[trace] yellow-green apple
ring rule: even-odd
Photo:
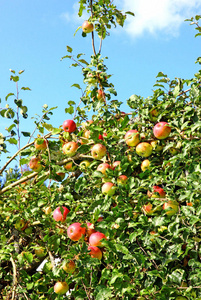
[[[149,112],[150,116],[150,120],[153,122],[157,121],[157,118],[159,114],[159,111],[157,109],[153,109]]]
[[[153,204],[149,203],[145,205],[143,205],[142,209],[145,214],[149,215],[153,213],[152,206],[152,205]]]
[[[29,167],[34,171],[36,172],[40,172],[42,169],[41,161],[39,157],[33,156],[30,161],[29,163]]]
[[[102,256],[102,252],[98,247],[94,246],[88,246],[88,250],[90,251],[89,254],[92,258],[96,258],[100,260],[101,260]]]
[[[86,228],[85,227],[81,227],[81,224],[78,222],[72,224],[68,227],[67,232],[67,234],[69,238],[73,241],[77,241],[81,239],[84,234],[85,236],[86,230]]]
[[[140,135],[138,131],[136,130],[131,130],[127,131],[124,137],[125,141],[128,146],[137,146],[135,145],[139,144],[140,140]]]
[[[70,172],[74,170],[73,163],[74,162],[70,161],[64,165],[64,167],[66,170]]]
[[[99,89],[97,92],[97,99],[102,102],[105,100],[105,94],[103,90]]]
[[[117,183],[121,185],[125,185],[127,183],[128,177],[125,175],[120,175],[117,179]]]
[[[101,241],[102,239],[106,239],[105,233],[104,235],[102,232],[94,232],[96,233],[92,233],[89,238],[89,243],[91,246],[102,247],[102,243]]]
[[[59,295],[63,295],[64,294],[68,291],[69,287],[67,283],[65,282],[64,282],[59,281],[55,283],[54,288],[54,292]]]
[[[64,131],[67,132],[71,133],[75,131],[76,129],[76,123],[72,120],[66,120],[64,121],[62,126]]]
[[[80,142],[82,145],[87,143],[89,138],[90,138],[90,134],[91,134],[90,130],[85,130],[83,133],[81,139],[80,137]]]
[[[154,151],[155,150],[157,152],[158,152],[162,151],[163,147],[163,145],[160,145],[158,140],[153,140],[155,141],[151,141],[150,143]]]
[[[116,161],[112,164],[112,168],[113,170],[116,169],[116,167],[119,172],[121,169],[121,165],[120,167],[121,161]],[[118,167],[119,168],[117,168],[117,167]]]
[[[70,212],[69,209],[63,206],[62,205],[63,212],[61,212],[60,207],[58,207],[54,210],[53,215],[53,217],[55,221],[59,221],[64,222],[66,219],[68,213]]]
[[[62,149],[64,154],[65,154],[69,157],[70,157],[74,156],[78,148],[78,144],[76,142],[72,141],[70,142],[66,142],[68,143],[63,144]]]
[[[166,193],[163,188],[162,188],[158,186],[153,186],[151,193],[149,190],[147,193],[148,197],[155,198],[165,198],[166,194]]]
[[[171,130],[171,128],[167,122],[160,122],[156,124],[153,129],[154,136],[158,139],[163,139],[167,138],[170,134]]]
[[[15,225],[14,225],[17,230],[19,230],[23,231],[25,227],[26,223],[23,219],[19,219],[21,220],[16,221]]]
[[[102,163],[97,167],[97,171],[98,171],[105,175],[106,174],[106,170],[109,169],[111,169],[111,166],[107,163]]]
[[[163,205],[163,209],[164,209],[166,214],[169,216],[175,215],[178,211],[179,209],[179,205],[177,201],[173,201],[171,200],[169,201],[164,203]]]
[[[89,169],[89,167],[91,164],[91,162],[87,160],[83,160],[79,165],[81,169],[82,170],[86,170],[88,167]]]
[[[150,165],[150,161],[147,159],[146,159],[142,161],[141,165],[141,169],[143,172],[147,170],[148,168],[149,170]]]
[[[70,274],[74,273],[74,272],[76,268],[75,262],[72,260],[71,260],[67,262],[65,261],[62,266],[62,267],[64,271]]]
[[[53,211],[52,210],[50,206],[49,206],[47,208],[46,206],[43,210],[47,216],[49,214]]]
[[[174,299],[177,300],[187,300],[187,298],[183,296],[178,296]],[[197,300],[198,300],[198,299],[197,298]]]
[[[105,156],[107,151],[105,146],[101,144],[97,143],[99,144],[94,144],[96,145],[92,146],[91,150],[91,154],[94,159],[98,159],[98,160],[104,157]]]
[[[93,233],[97,231],[94,229],[94,224],[93,224],[89,222],[87,222],[86,234],[88,237]]]
[[[87,20],[85,20],[82,25],[82,28],[83,32],[87,34],[88,33],[92,32],[94,29],[94,25],[90,22]]]
[[[111,182],[107,182],[103,184],[102,189],[102,193],[109,196],[113,196],[115,193],[116,188],[114,184]]]
[[[38,150],[45,150],[47,148],[48,142],[46,139],[41,138],[37,138],[34,143],[35,148]]]
[[[39,246],[37,247],[36,247],[34,251],[36,255],[36,256],[40,258],[45,256],[46,254],[46,252],[44,248],[40,246]]]
[[[153,148],[152,147],[148,142],[143,142],[139,143],[136,147],[136,152],[139,156],[144,157],[149,157],[152,153]]]

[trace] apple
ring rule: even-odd
[[[174,201],[170,201],[172,200],[169,201],[164,203],[163,206],[163,210],[165,210],[166,214],[169,216],[175,215],[178,212],[179,208],[178,202]]]
[[[85,122],[81,123],[82,127],[85,129],[93,123],[93,120],[88,120]]]
[[[75,262],[71,260],[67,262],[64,262],[62,267],[64,271],[71,274],[74,273],[74,272],[76,268]]]
[[[149,197],[154,198],[165,198],[166,194],[166,193],[163,188],[162,188],[158,186],[153,186],[153,192],[148,191],[147,193]]]
[[[55,283],[54,288],[54,292],[59,295],[61,295],[65,294],[68,290],[69,288],[67,283],[65,282],[64,282],[59,281]]]
[[[74,223],[69,226],[67,230],[67,234],[69,238],[73,241],[77,241],[81,239],[84,234],[85,236],[86,229],[85,227],[81,227],[81,224],[77,222],[78,223]]]
[[[127,145],[130,146],[137,146],[135,145],[139,144],[140,140],[140,135],[138,131],[136,130],[130,130],[128,131],[127,131],[124,137],[125,140]]]
[[[153,213],[152,206],[152,205],[153,204],[149,203],[145,205],[143,205],[142,209],[145,214],[149,215]]]
[[[100,216],[97,220],[97,222],[102,222],[104,220],[103,216]]]
[[[60,207],[58,207],[54,210],[53,215],[53,217],[55,221],[59,221],[64,222],[66,219],[68,213],[70,212],[69,209],[63,206],[62,205],[63,211],[63,213],[61,212]]]
[[[91,162],[87,160],[83,160],[79,165],[82,171],[83,170],[84,170],[88,168],[91,164]]]
[[[59,177],[59,181],[62,181],[65,177],[65,173],[61,172],[56,172],[56,175]]]
[[[90,22],[87,20],[85,20],[82,25],[82,28],[83,32],[87,34],[88,33],[92,32],[94,29],[94,25]]]
[[[153,148],[152,147],[148,142],[143,142],[139,143],[136,147],[136,152],[139,156],[144,157],[149,157],[152,153]]]
[[[177,300],[187,300],[187,298],[182,296],[178,296],[174,299]]]
[[[27,226],[26,227],[26,222],[22,219],[20,220],[19,220],[14,224],[16,225],[14,225],[17,230],[19,230],[23,231]]]
[[[101,144],[94,144],[96,145],[92,146],[91,150],[91,154],[94,159],[98,159],[98,160],[103,158],[106,154],[107,151],[105,146]]]
[[[117,183],[122,185],[126,185],[126,183],[128,179],[129,178],[125,175],[120,175],[117,179]]]
[[[104,91],[99,89],[97,92],[97,99],[102,102],[105,101],[105,95]]]
[[[83,133],[81,138],[80,141],[81,144],[86,144],[87,143],[91,133],[90,130],[85,130]]]
[[[147,159],[146,159],[142,161],[141,165],[141,169],[143,172],[147,170],[148,168],[149,170],[150,165],[150,161]]]
[[[88,250],[90,250],[89,255],[93,258],[98,258],[100,261],[102,257],[102,252],[98,247],[94,246],[90,246],[89,245]]]
[[[159,114],[159,111],[157,109],[153,109],[149,112],[151,121],[153,122],[157,121],[157,118]]]
[[[78,148],[78,144],[76,142],[72,141],[70,142],[65,143],[62,147],[63,153],[67,155],[69,157],[70,157],[74,156]]]
[[[45,250],[43,247],[37,246],[39,247],[35,248],[34,253],[35,251],[36,256],[40,258],[44,257],[46,255]]]
[[[107,136],[107,133],[105,131],[102,136],[102,134],[99,134],[98,139],[103,140],[104,140],[104,136]]]
[[[47,216],[49,214],[53,211],[52,210],[50,206],[49,206],[47,208],[46,206],[43,210]]]
[[[87,222],[86,235],[89,237],[92,233],[96,232],[94,228],[94,224],[93,224],[89,222]]]
[[[112,164],[112,168],[113,170],[117,168],[115,167],[119,167],[117,169],[119,172],[121,169],[121,165],[120,167],[121,161],[116,161]]]
[[[105,175],[106,173],[106,169],[111,169],[111,166],[107,163],[103,163],[101,164],[97,167],[97,171],[98,171]]]
[[[74,167],[73,168],[73,163],[74,162],[70,161],[69,162],[65,164],[64,168],[68,171],[70,172],[73,171]]]
[[[105,234],[104,234],[100,232],[94,232],[96,233],[92,233],[89,238],[89,242],[90,246],[92,246],[101,247],[102,245],[101,241],[102,239],[106,239],[106,238]]]
[[[48,142],[46,139],[41,138],[37,138],[34,143],[35,148],[38,150],[45,150],[47,148]]]
[[[111,182],[107,182],[103,184],[102,189],[102,193],[109,196],[113,196],[115,193],[116,188],[114,184]]]
[[[64,121],[62,126],[64,131],[67,132],[71,133],[75,131],[76,129],[76,123],[72,120],[66,120]]]
[[[167,138],[170,134],[171,130],[171,128],[167,122],[160,122],[156,124],[153,129],[154,136],[158,139],[163,139]]]
[[[41,162],[39,157],[33,156],[30,161],[29,163],[29,167],[34,171],[36,172],[40,172],[42,169],[42,167]]]
[[[158,140],[153,140],[155,141],[151,141],[150,143],[154,151],[155,150],[157,152],[158,152],[162,151],[163,147],[164,146],[160,145]]]

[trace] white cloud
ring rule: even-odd
[[[125,29],[127,33],[134,37],[139,36],[147,32],[155,36],[158,32],[168,36],[178,36],[180,27],[184,21],[184,19],[189,18],[197,14],[201,14],[201,0],[117,0],[117,6],[121,4],[123,11],[131,11],[135,13],[135,17],[128,17],[125,23]]]
[[[60,17],[64,20],[69,23],[69,22],[73,23],[72,22],[77,25],[78,24],[79,24],[84,20],[89,18],[89,16],[86,11],[83,11],[83,14],[81,18],[78,16],[79,4],[77,3],[75,3],[72,8],[72,12],[67,12],[69,11],[62,13]]]

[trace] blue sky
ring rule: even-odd
[[[44,104],[58,107],[52,120],[54,126],[59,126],[69,117],[64,111],[68,101],[73,100],[79,104],[80,91],[70,87],[74,83],[82,84],[81,70],[77,68],[68,68],[71,63],[68,59],[61,61],[61,57],[66,55],[66,45],[71,46],[76,54],[81,52],[86,54],[86,61],[92,53],[90,34],[84,39],[81,35],[80,29],[74,37],[75,31],[87,17],[85,14],[80,20],[77,15],[78,1],[66,0],[0,0],[0,66],[1,78],[0,89],[1,107],[5,106],[4,98],[10,92],[16,92],[15,84],[9,80],[11,74],[9,69],[20,70],[25,70],[20,79],[19,86],[29,86],[32,91],[22,91],[19,96],[28,107],[29,121],[22,122],[22,130],[34,130],[33,122],[30,118],[37,114],[41,115],[41,109]],[[127,20],[123,29],[119,27],[111,31],[111,35],[103,43],[102,56],[108,56],[107,65],[109,74],[113,74],[111,80],[114,84],[118,94],[117,98],[124,103],[121,110],[128,112],[126,101],[133,93],[146,97],[152,94],[153,84],[155,83],[157,72],[162,71],[172,79],[176,77],[187,78],[192,78],[199,68],[195,61],[200,54],[201,44],[201,38],[194,39],[195,29],[183,20],[201,12],[201,0],[113,0],[120,9],[133,11],[136,16]],[[6,120],[1,118],[0,132],[9,124]],[[14,100],[9,97],[8,104]],[[14,153],[16,149],[12,148],[10,152]],[[2,158],[1,166],[6,158]],[[26,143],[22,139],[22,146]]]

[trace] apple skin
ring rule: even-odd
[[[53,211],[52,210],[50,206],[49,206],[47,208],[46,206],[43,210],[47,216],[49,214]]]
[[[128,178],[126,175],[120,175],[117,179],[117,183],[122,185],[126,185]]]
[[[120,167],[121,161],[115,161],[112,165],[112,170],[116,169],[116,167],[118,167],[117,170],[120,171],[121,169],[121,165]]]
[[[104,140],[104,136],[107,136],[107,133],[105,131],[102,136],[102,134],[99,134],[98,139],[103,140]]]
[[[55,283],[54,288],[54,292],[59,295],[62,295],[66,293],[69,289],[68,283],[59,281]]]
[[[48,141],[42,138],[37,138],[34,143],[35,148],[38,150],[45,150],[47,148],[48,142]]]
[[[148,142],[143,142],[139,143],[136,147],[136,152],[139,156],[144,157],[149,157],[152,153],[153,148],[152,147]]]
[[[157,109],[153,109],[148,113],[150,114],[150,118],[152,122],[156,122],[157,120],[158,114],[159,116],[159,111]]]
[[[91,154],[93,158],[98,160],[103,158],[106,154],[107,151],[105,146],[101,144],[94,144],[96,145],[92,146],[91,150]]]
[[[94,25],[90,22],[87,20],[85,20],[82,25],[82,29],[84,33],[89,33],[93,31],[94,29]]]
[[[63,153],[65,154],[69,157],[70,157],[74,156],[78,148],[78,144],[75,142],[72,141],[70,142],[65,143],[62,147]]]
[[[164,203],[163,206],[163,210],[165,210],[167,215],[169,216],[173,216],[174,215],[178,212],[179,208],[178,202],[174,201],[170,201],[172,200],[169,201]],[[171,210],[168,209],[171,208]]]
[[[89,137],[90,139],[90,134],[91,134],[90,130],[85,130],[82,135],[81,140],[80,138],[80,142],[83,146],[83,144],[87,144],[88,142]]]
[[[153,129],[154,136],[158,139],[165,139],[170,135],[171,129],[171,128],[167,122],[160,122],[156,124]]]
[[[143,172],[147,170],[148,168],[149,170],[150,165],[150,161],[147,159],[146,159],[142,161],[141,165],[141,169]]]
[[[81,239],[84,234],[85,236],[86,231],[86,228],[85,227],[81,227],[81,224],[77,222],[78,223],[74,223],[69,226],[67,230],[67,234],[69,238],[73,241],[77,241]]]
[[[102,193],[109,196],[113,196],[115,193],[116,188],[114,184],[111,182],[107,182],[103,184],[102,189]]]
[[[70,162],[66,163],[67,164],[63,167],[69,172],[70,172],[74,170],[73,163],[71,160]]]
[[[96,258],[100,260],[102,259],[102,252],[98,247],[94,246],[90,246],[89,245],[88,250],[90,250],[89,254],[92,258]]]
[[[62,126],[64,131],[67,132],[71,133],[75,131],[76,129],[76,123],[72,120],[66,120],[64,121]]]
[[[42,170],[42,166],[40,162],[40,158],[35,156],[33,156],[30,161],[29,163],[29,167],[34,171],[36,172],[40,172]]]
[[[163,188],[162,188],[158,186],[153,186],[153,192],[148,191],[147,193],[149,197],[154,198],[165,198],[166,194],[166,193]]]
[[[105,175],[106,173],[106,169],[111,169],[111,166],[107,163],[103,163],[101,164],[97,167],[97,171],[98,171]]]
[[[140,135],[138,131],[136,130],[130,130],[128,131],[127,131],[124,137],[125,140],[127,145],[130,146],[137,146],[135,145],[139,144],[140,140]]]
[[[142,209],[145,214],[150,215],[153,213],[152,206],[152,205],[153,204],[149,203],[145,205],[143,205]]]
[[[102,247],[101,239],[102,241],[102,239],[106,239],[106,238],[105,234],[104,234],[100,232],[94,232],[96,233],[92,233],[89,238],[89,242],[90,246]]]
[[[100,102],[104,102],[105,100],[105,95],[104,91],[99,89],[97,92],[97,98]]]
[[[71,260],[69,261],[64,263],[62,267],[65,272],[70,274],[74,273],[74,272],[76,268],[75,262]]]
[[[68,213],[70,212],[69,209],[63,206],[62,205],[63,210],[63,214],[61,213],[60,208],[61,207],[58,207],[54,210],[53,215],[54,220],[58,222],[59,221],[64,222],[66,219]]]
[[[21,220],[19,220],[14,224],[16,225],[14,225],[16,229],[20,231],[21,230],[22,232],[25,228],[25,225],[27,227],[25,222],[22,218]]]

